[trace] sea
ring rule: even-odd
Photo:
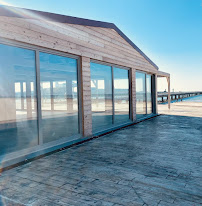
[[[202,102],[202,95],[198,95],[198,96],[191,97],[183,99],[184,102]]]

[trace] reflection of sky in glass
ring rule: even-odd
[[[35,52],[30,50],[0,44],[0,95],[6,97],[4,96],[12,95],[13,84],[14,82],[27,81],[31,81],[35,80],[35,62],[32,60],[35,59]],[[26,90],[24,82],[23,88],[24,92]],[[4,85],[6,85],[7,90],[4,89]]]
[[[91,78],[94,79],[99,79],[99,80],[103,79],[107,80],[111,80],[111,75],[109,75],[109,73],[111,69],[111,67],[110,66],[94,63],[93,63],[91,61],[90,65],[91,71],[94,71],[92,72],[91,73]]]
[[[91,63],[91,69],[95,72],[91,73],[91,78],[94,79],[98,79],[98,89],[104,89],[104,80],[101,80],[104,78],[105,80],[110,79],[111,81],[111,75],[105,75],[106,70],[111,69],[111,67],[106,65],[99,64],[93,63]],[[120,69],[118,70],[120,74],[115,77],[114,80],[114,85],[116,85],[116,88],[119,89],[128,89],[128,76],[125,74],[127,74],[124,69]],[[92,80],[91,82],[91,87],[94,88],[97,86],[95,84]],[[97,73],[96,74],[96,75],[93,74]],[[115,67],[114,69],[116,69]]]
[[[77,66],[77,60],[75,59],[49,54],[44,53],[40,52],[40,70],[41,74],[43,73],[45,74],[41,75],[42,81],[47,79],[50,80],[64,79],[64,75],[66,75],[70,76],[74,78],[74,80],[77,80],[77,75],[75,75],[75,69]],[[54,75],[55,73],[55,77]]]
[[[136,72],[136,92],[144,92],[145,90],[145,74],[144,73]]]
[[[36,81],[35,58],[35,52],[31,50],[0,44],[0,106],[1,110],[0,121],[0,155],[6,154],[24,149],[30,148],[37,145],[38,141],[37,134],[38,136],[36,117],[37,119],[36,108],[36,91],[34,87]]]

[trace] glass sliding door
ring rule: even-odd
[[[115,124],[119,123],[123,123],[129,121],[129,80],[129,71],[125,69],[115,68],[114,66],[113,70],[114,84],[114,111],[115,115],[114,118],[114,122]]]
[[[40,66],[41,103],[42,117],[42,128],[43,142],[45,143],[60,139],[60,138],[67,137],[78,134],[79,133],[78,116],[77,79],[77,60],[75,59],[39,52]]]
[[[152,85],[151,87],[152,81],[151,83],[152,76],[147,74],[146,77],[146,81],[147,93],[146,98],[147,96],[147,114],[151,114],[152,112]]]
[[[152,75],[140,72],[136,72],[136,111],[137,119],[142,117],[145,115],[153,114],[152,113]]]
[[[112,117],[113,113],[112,102],[112,70],[110,66],[103,65],[95,63],[91,63],[91,94],[92,114],[92,120],[93,132],[97,131],[101,131],[112,126]]]
[[[8,153],[35,146],[38,144],[37,112],[36,101],[36,76],[35,55],[35,51],[24,49],[6,45],[0,44],[0,112],[1,110],[0,119],[0,155],[4,155]]]
[[[130,102],[129,91],[130,91],[129,86],[129,70],[105,65],[96,63],[91,63],[91,94],[92,116],[92,121],[93,133],[105,130],[115,126],[120,125],[126,123],[130,120],[130,105],[129,107]]]
[[[142,116],[146,114],[146,84],[145,73],[137,72],[136,73],[136,112],[137,118],[141,118]]]

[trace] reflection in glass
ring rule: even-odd
[[[97,131],[101,131],[104,129],[109,128],[112,124],[112,71],[110,66],[102,65],[101,64],[91,63],[91,94],[92,114],[92,120],[93,132]]]
[[[137,118],[141,118],[140,117],[146,114],[146,95],[145,74],[140,72],[136,72],[136,110]]]
[[[1,110],[0,119],[0,155],[31,147],[38,144],[37,117],[36,107],[31,106],[36,104],[36,88],[31,85],[36,85],[35,64],[35,52],[30,50],[0,44],[0,112]]]
[[[43,53],[39,53],[40,61],[40,70],[41,92],[42,118],[42,129],[43,139],[44,143],[60,139],[60,138],[75,135],[79,133],[78,116],[78,109],[77,86],[77,60],[65,57],[49,54]]]
[[[147,114],[151,114],[152,112],[152,95],[151,80],[151,75],[146,75],[146,79],[147,83],[146,82],[147,88]]]
[[[115,118],[114,116],[115,123],[123,123],[129,120],[129,78],[128,70],[117,68],[113,68],[114,75],[114,104]]]

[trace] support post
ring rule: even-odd
[[[157,80],[158,76],[156,73],[154,76],[154,85],[153,90],[155,94],[154,93],[154,98],[153,105],[154,103],[153,107],[153,110],[154,114],[158,114],[158,93]]]
[[[132,121],[136,121],[136,70],[137,69],[133,68],[131,70],[131,82],[130,80],[131,86],[131,111],[132,109],[131,115]]]
[[[81,60],[81,76],[82,82],[81,80],[82,100],[82,123],[83,135],[84,137],[91,136],[92,134],[92,119],[91,100],[91,85],[90,66],[90,58],[84,57],[82,55]]]
[[[168,87],[168,107],[170,110],[170,77],[167,77]]]

